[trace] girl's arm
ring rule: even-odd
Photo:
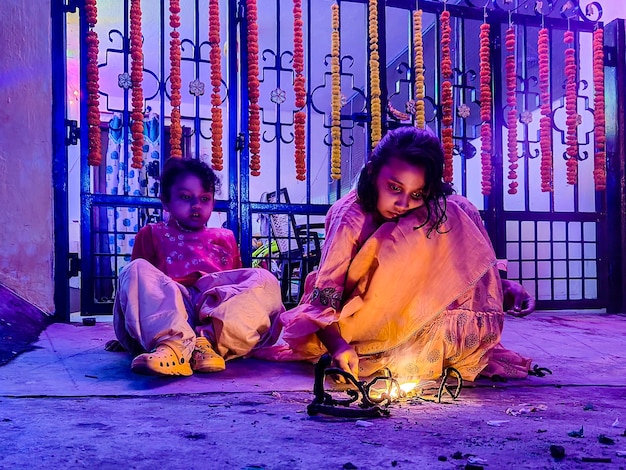
[[[317,331],[317,336],[327,349],[331,355],[336,366],[350,373],[358,380],[358,365],[359,359],[353,347],[348,344],[341,334],[339,327],[337,323],[333,323],[323,329]]]

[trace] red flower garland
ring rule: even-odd
[[[594,93],[594,145],[595,149],[594,156],[594,179],[596,191],[601,191],[606,189],[606,154],[605,147],[606,143],[605,126],[606,126],[605,117],[604,84],[604,54],[603,49],[604,37],[602,28],[597,28],[593,34],[593,71]]]
[[[381,96],[380,73],[380,60],[378,38],[378,0],[368,0],[368,23],[369,45],[369,68],[370,90],[370,112],[371,116],[370,131],[370,135],[372,148],[374,148],[382,138],[382,111]]]
[[[180,9],[179,0],[170,0],[170,25],[173,29],[170,34],[170,72],[171,94],[170,135],[170,157],[182,158],[182,134],[180,108],[181,102],[181,66],[180,33],[176,30],[180,25]]]
[[[143,132],[144,128],[143,119],[144,119],[143,108],[144,103],[142,86],[143,76],[143,53],[142,49],[141,12],[140,0],[131,0],[130,17],[131,17],[130,28],[131,73],[132,91],[132,124],[131,128],[132,132],[132,168],[138,169],[142,168],[144,136]]]
[[[258,104],[259,96],[259,81],[258,77],[259,73],[258,56],[259,51],[258,40],[258,27],[257,20],[258,12],[256,0],[246,0],[246,14],[248,26],[247,30],[248,48],[248,95],[250,104],[249,107],[249,143],[250,161],[249,165],[252,176],[260,176],[260,108]]]
[[[87,110],[88,134],[88,164],[94,166],[99,166],[101,163],[101,138],[100,121],[99,98],[99,83],[98,52],[99,42],[97,33],[94,29],[97,22],[97,11],[96,0],[86,0],[85,7],[86,17],[89,29],[86,35],[87,53],[87,66],[86,75],[88,99]]]
[[[223,131],[223,127],[220,90],[222,78],[221,71],[221,61],[219,4],[219,0],[209,0],[209,42],[210,46],[211,82],[212,89],[211,100],[211,111],[212,119],[211,123],[212,139],[212,167],[217,171],[223,170],[223,150],[222,145]]]
[[[547,28],[541,28],[538,34],[539,77],[540,103],[541,116],[539,125],[540,125],[541,181],[541,188],[542,192],[553,192],[553,170],[552,137],[551,102],[549,87],[550,70],[549,61],[549,33]]]
[[[443,10],[440,16],[441,30],[441,72],[444,80],[442,83],[442,96],[441,100],[442,108],[442,143],[444,155],[444,161],[443,180],[448,183],[452,182],[453,176],[453,131],[452,127],[453,121],[452,106],[453,108],[452,75],[452,65],[450,48],[451,38],[450,13],[447,10]]]
[[[508,193],[513,194],[517,193],[518,182],[516,181],[518,164],[517,145],[517,111],[516,88],[516,65],[515,52],[516,46],[515,29],[510,25],[506,32],[505,39],[505,45],[507,53],[505,61],[506,92],[507,104],[509,108],[507,115],[508,137],[508,148],[509,170],[508,177],[510,181]]]
[[[490,195],[492,188],[492,117],[491,108],[492,104],[491,81],[490,52],[490,25],[487,23],[483,23],[480,28],[480,101],[481,135],[482,195]]]
[[[422,10],[418,9],[413,14],[414,40],[414,59],[415,81],[415,126],[420,129],[425,129],[425,87],[423,43],[423,33]],[[392,106],[389,102],[388,107]]]
[[[341,88],[340,65],[340,13],[338,3],[333,3],[331,7],[331,57],[330,61],[331,67],[331,175],[331,179],[338,181],[341,177]]]
[[[295,148],[295,153],[296,179],[303,182],[306,178],[306,154],[305,133],[306,113],[302,110],[306,103],[306,99],[305,78],[303,74],[304,66],[303,30],[302,11],[301,0],[293,0],[294,30],[294,49],[293,66],[295,74],[294,84],[295,102],[295,106],[300,110],[295,113],[294,120]]]
[[[565,57],[565,75],[566,79],[565,94],[566,126],[566,154],[568,158],[566,162],[567,168],[567,183],[572,185],[577,182],[578,170],[578,145],[577,128],[578,124],[577,101],[577,68],[575,56],[575,49],[573,48],[574,38],[574,34],[571,30],[564,33],[564,43],[566,44]]]

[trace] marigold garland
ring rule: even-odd
[[[339,27],[340,23],[339,12],[339,7],[336,3],[331,6],[331,31],[332,29],[331,38],[331,178],[338,181],[341,177],[341,116],[340,118],[341,104],[340,69],[340,38]]]
[[[211,99],[211,111],[212,119],[211,123],[212,139],[212,167],[217,171],[223,170],[223,150],[222,146],[223,126],[220,89],[222,80],[221,69],[220,25],[219,10],[219,0],[209,0],[209,33],[211,76],[211,84],[212,88]]]
[[[371,131],[371,137],[372,147],[375,147],[382,137],[382,114],[381,99],[380,76],[380,68],[378,46],[378,0],[369,0],[369,16],[368,20],[369,28],[369,49],[370,93]]]
[[[247,37],[248,45],[248,87],[249,109],[249,145],[250,159],[249,166],[252,176],[260,176],[260,170],[260,106],[258,105],[259,95],[259,81],[258,77],[259,73],[258,56],[259,51],[258,38],[258,25],[257,21],[258,13],[257,4],[256,0],[246,0]]]
[[[508,194],[516,194],[518,185],[517,178],[518,159],[517,148],[517,110],[516,87],[516,59],[515,57],[516,43],[515,31],[513,26],[509,26],[505,35],[505,46],[507,53],[505,63],[506,97],[507,105],[509,109],[507,113],[508,139],[508,152],[509,168],[508,179],[510,180]]]
[[[576,184],[578,173],[578,145],[577,128],[578,124],[577,101],[577,68],[575,56],[575,50],[573,46],[574,40],[574,33],[568,30],[564,34],[564,42],[566,46],[565,55],[565,79],[566,77],[565,94],[566,128],[567,184]]]
[[[131,19],[130,24],[131,77],[132,87],[132,123],[131,127],[132,135],[132,142],[131,146],[133,154],[131,168],[140,169],[143,163],[144,126],[143,121],[144,117],[143,108],[144,103],[142,86],[143,74],[142,27],[141,22],[142,16],[140,0],[131,0],[130,15]]]
[[[179,0],[170,0],[170,25],[173,29],[170,33],[170,80],[171,88],[170,101],[171,105],[170,124],[170,157],[182,158],[182,134],[180,108],[181,102],[181,49],[180,34],[177,30],[180,26],[180,9]]]
[[[302,0],[293,0],[294,30],[294,53],[293,64],[295,75],[294,82],[295,106],[300,110],[295,113],[294,119],[295,151],[294,155],[296,170],[296,179],[303,182],[306,178],[306,152],[305,133],[306,113],[302,110],[306,103],[306,99],[305,78],[303,74],[304,66],[303,30],[302,11]]]
[[[553,192],[553,166],[552,143],[551,99],[549,88],[550,69],[549,60],[549,33],[547,28],[541,28],[538,34],[539,77],[540,103],[540,108],[541,116],[539,125],[540,129],[541,178],[541,188],[542,192]]]
[[[414,40],[414,58],[415,80],[415,124],[417,128],[424,129],[425,125],[425,86],[423,46],[423,39],[422,10],[418,9],[413,14]]]
[[[442,91],[441,101],[442,109],[442,143],[444,155],[443,181],[451,183],[453,179],[453,150],[454,146],[453,139],[453,115],[452,111],[453,105],[453,89],[451,80],[453,75],[452,71],[451,48],[450,50],[451,37],[450,14],[447,10],[443,10],[440,16],[441,34],[441,73],[443,80],[441,87]]]
[[[85,9],[87,22],[89,30],[86,35],[87,53],[87,60],[86,81],[88,97],[87,111],[88,133],[88,164],[94,166],[99,166],[101,163],[101,138],[100,121],[99,98],[99,82],[98,53],[99,43],[98,36],[94,28],[97,22],[97,9],[96,0],[86,0]]]
[[[605,116],[604,85],[604,53],[603,49],[604,41],[603,28],[597,28],[593,34],[593,71],[594,93],[594,169],[593,173],[596,191],[601,191],[606,189],[606,153],[605,148],[606,142],[605,125],[606,127]]]
[[[490,25],[487,23],[483,23],[480,28],[480,51],[479,55],[480,59],[480,96],[481,138],[482,195],[490,195],[492,188],[492,118],[491,108],[492,104],[491,81],[490,50]]]

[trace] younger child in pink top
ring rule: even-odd
[[[169,221],[146,225],[137,234],[133,248],[132,260],[121,273],[114,308],[114,324],[117,338],[126,349],[135,355],[130,368],[139,374],[188,376],[195,372],[217,372],[225,369],[225,360],[247,355],[258,345],[273,341],[270,332],[271,319],[283,311],[279,282],[266,270],[241,267],[241,258],[233,232],[227,229],[206,227],[214,206],[214,194],[219,182],[214,172],[202,161],[171,158],[166,162],[161,181],[163,207],[170,214]]]

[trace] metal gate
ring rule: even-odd
[[[442,134],[441,12],[447,10],[451,16],[453,61],[452,86],[453,97],[454,187],[480,207],[498,256],[509,260],[508,278],[519,280],[537,297],[539,309],[611,308],[608,291],[609,269],[621,276],[621,261],[611,269],[607,246],[621,246],[621,231],[607,231],[609,220],[621,220],[619,167],[612,164],[624,152],[617,143],[618,136],[609,132],[609,171],[607,192],[594,192],[590,165],[593,160],[593,93],[590,71],[584,67],[592,33],[601,19],[601,11],[589,7],[583,12],[574,1],[543,2],[541,16],[535,13],[536,2],[489,1],[483,7],[470,0],[441,2],[420,0],[424,54],[426,123]],[[259,104],[261,119],[261,177],[250,175],[248,65],[251,27],[247,0],[224,0],[220,2],[223,83],[220,91],[224,120],[225,171],[220,174],[224,187],[210,224],[228,225],[239,238],[244,265],[265,266],[280,278],[286,305],[297,303],[305,274],[315,267],[324,237],[322,219],[330,204],[349,190],[371,147],[372,108],[370,92],[369,9],[376,8],[380,76],[383,129],[415,124],[414,0],[340,0],[341,180],[330,179],[332,74],[331,59],[331,2],[303,0],[304,68],[307,96],[305,107],[297,108],[294,96],[294,20],[292,0],[258,0]],[[134,235],[140,227],[161,217],[158,189],[158,173],[169,151],[167,141],[170,106],[168,2],[143,2],[145,123],[152,132],[141,172],[130,169],[130,63],[129,18],[130,0],[99,0],[99,35],[100,109],[109,122],[103,122],[103,165],[87,167],[87,102],[81,99],[78,135],[80,144],[80,239],[82,316],[110,313],[116,277],[129,259]],[[209,87],[208,0],[182,1],[181,22],[183,97],[182,113],[184,158],[210,158]],[[539,106],[537,36],[541,27],[548,28],[552,46],[550,92],[555,181],[554,192],[542,193],[539,189]],[[493,107],[493,187],[499,189],[486,196],[481,195],[479,60],[479,32],[482,23],[490,24]],[[578,130],[580,176],[577,185],[566,185],[564,150],[566,139],[562,34],[569,29],[575,33],[578,112],[583,120]],[[516,92],[519,162],[517,195],[506,193],[508,167],[504,159],[507,144],[504,33],[512,25],[518,40],[514,54],[517,66]],[[295,181],[293,116],[299,110],[306,114],[306,180]],[[58,0],[52,8],[63,8],[65,17],[78,8],[77,31],[83,45],[88,30],[83,3]],[[618,109],[610,110],[620,89],[615,74],[607,73],[607,115],[623,121]],[[85,48],[80,48],[80,96],[87,96]],[[615,70],[620,47],[612,47],[604,70]],[[621,33],[615,26],[607,45]]]

